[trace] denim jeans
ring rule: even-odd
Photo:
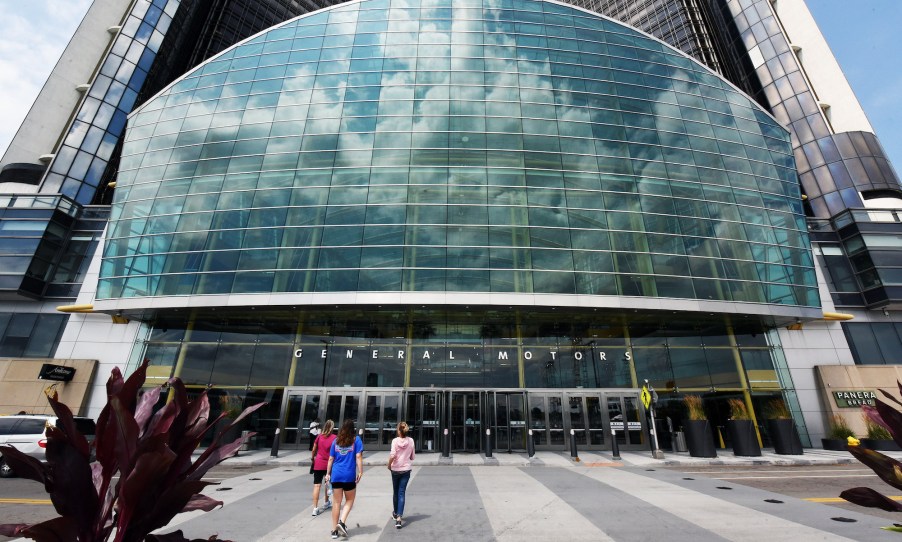
[[[393,505],[395,515],[403,516],[404,510],[406,489],[412,472],[408,470],[409,471],[401,472],[392,471],[393,497]]]

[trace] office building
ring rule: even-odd
[[[526,0],[363,0],[325,7],[288,2],[167,2],[121,4],[122,25],[91,11],[81,27],[110,30],[110,44],[94,48],[99,67],[72,101],[72,119],[51,115],[66,135],[56,147],[21,132],[3,161],[15,182],[2,221],[19,267],[2,277],[9,324],[0,345],[22,345],[22,318],[57,318],[56,340],[25,341],[14,356],[100,361],[82,405],[88,413],[100,408],[107,369],[149,361],[153,383],[178,375],[195,391],[209,388],[221,403],[267,401],[250,425],[268,446],[277,433],[283,446],[304,445],[306,425],[315,417],[357,418],[369,447],[384,447],[401,417],[413,424],[420,447],[433,449],[446,428],[454,451],[477,451],[487,428],[498,450],[524,450],[527,428],[540,448],[565,449],[571,438],[592,449],[648,447],[647,420],[638,389],[647,381],[658,392],[659,437],[668,442],[667,418],[678,429],[685,395],[703,395],[709,417],[719,424],[729,417],[728,400],[741,399],[759,418],[777,397],[791,409],[804,444],[817,444],[831,406],[826,382],[854,389],[892,359],[879,353],[893,336],[895,210],[870,208],[900,194],[899,181],[802,2],[735,1],[557,2]],[[82,252],[66,248],[77,233]]]

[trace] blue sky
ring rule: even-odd
[[[902,176],[902,0],[807,0],[808,5],[852,86],[898,173]],[[0,152],[4,151],[92,0],[0,0],[0,113]]]
[[[902,0],[807,0],[807,4],[852,87],[898,174],[902,177]]]

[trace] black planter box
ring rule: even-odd
[[[802,455],[804,452],[793,419],[769,419],[767,422],[768,433],[776,454],[783,455]]]
[[[842,439],[822,438],[822,445],[824,450],[845,451],[849,450],[847,449],[848,444],[846,439]]]
[[[734,455],[739,456],[762,456],[761,449],[757,437],[754,426],[751,420],[729,420],[727,424],[732,443]]]
[[[860,441],[861,445],[866,448],[877,451],[902,451],[902,449],[895,441],[891,440],[861,438]]]
[[[705,457],[709,458],[718,457],[714,446],[712,426],[709,420],[686,420],[683,425],[690,456],[695,457]]]

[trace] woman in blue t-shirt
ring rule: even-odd
[[[360,480],[363,473],[362,455],[363,443],[356,433],[354,421],[347,418],[342,425],[337,438],[332,444],[325,479],[332,483],[333,492],[332,525],[331,538],[336,539],[339,535],[348,537],[347,527],[345,523],[352,508],[356,493],[356,487]]]

